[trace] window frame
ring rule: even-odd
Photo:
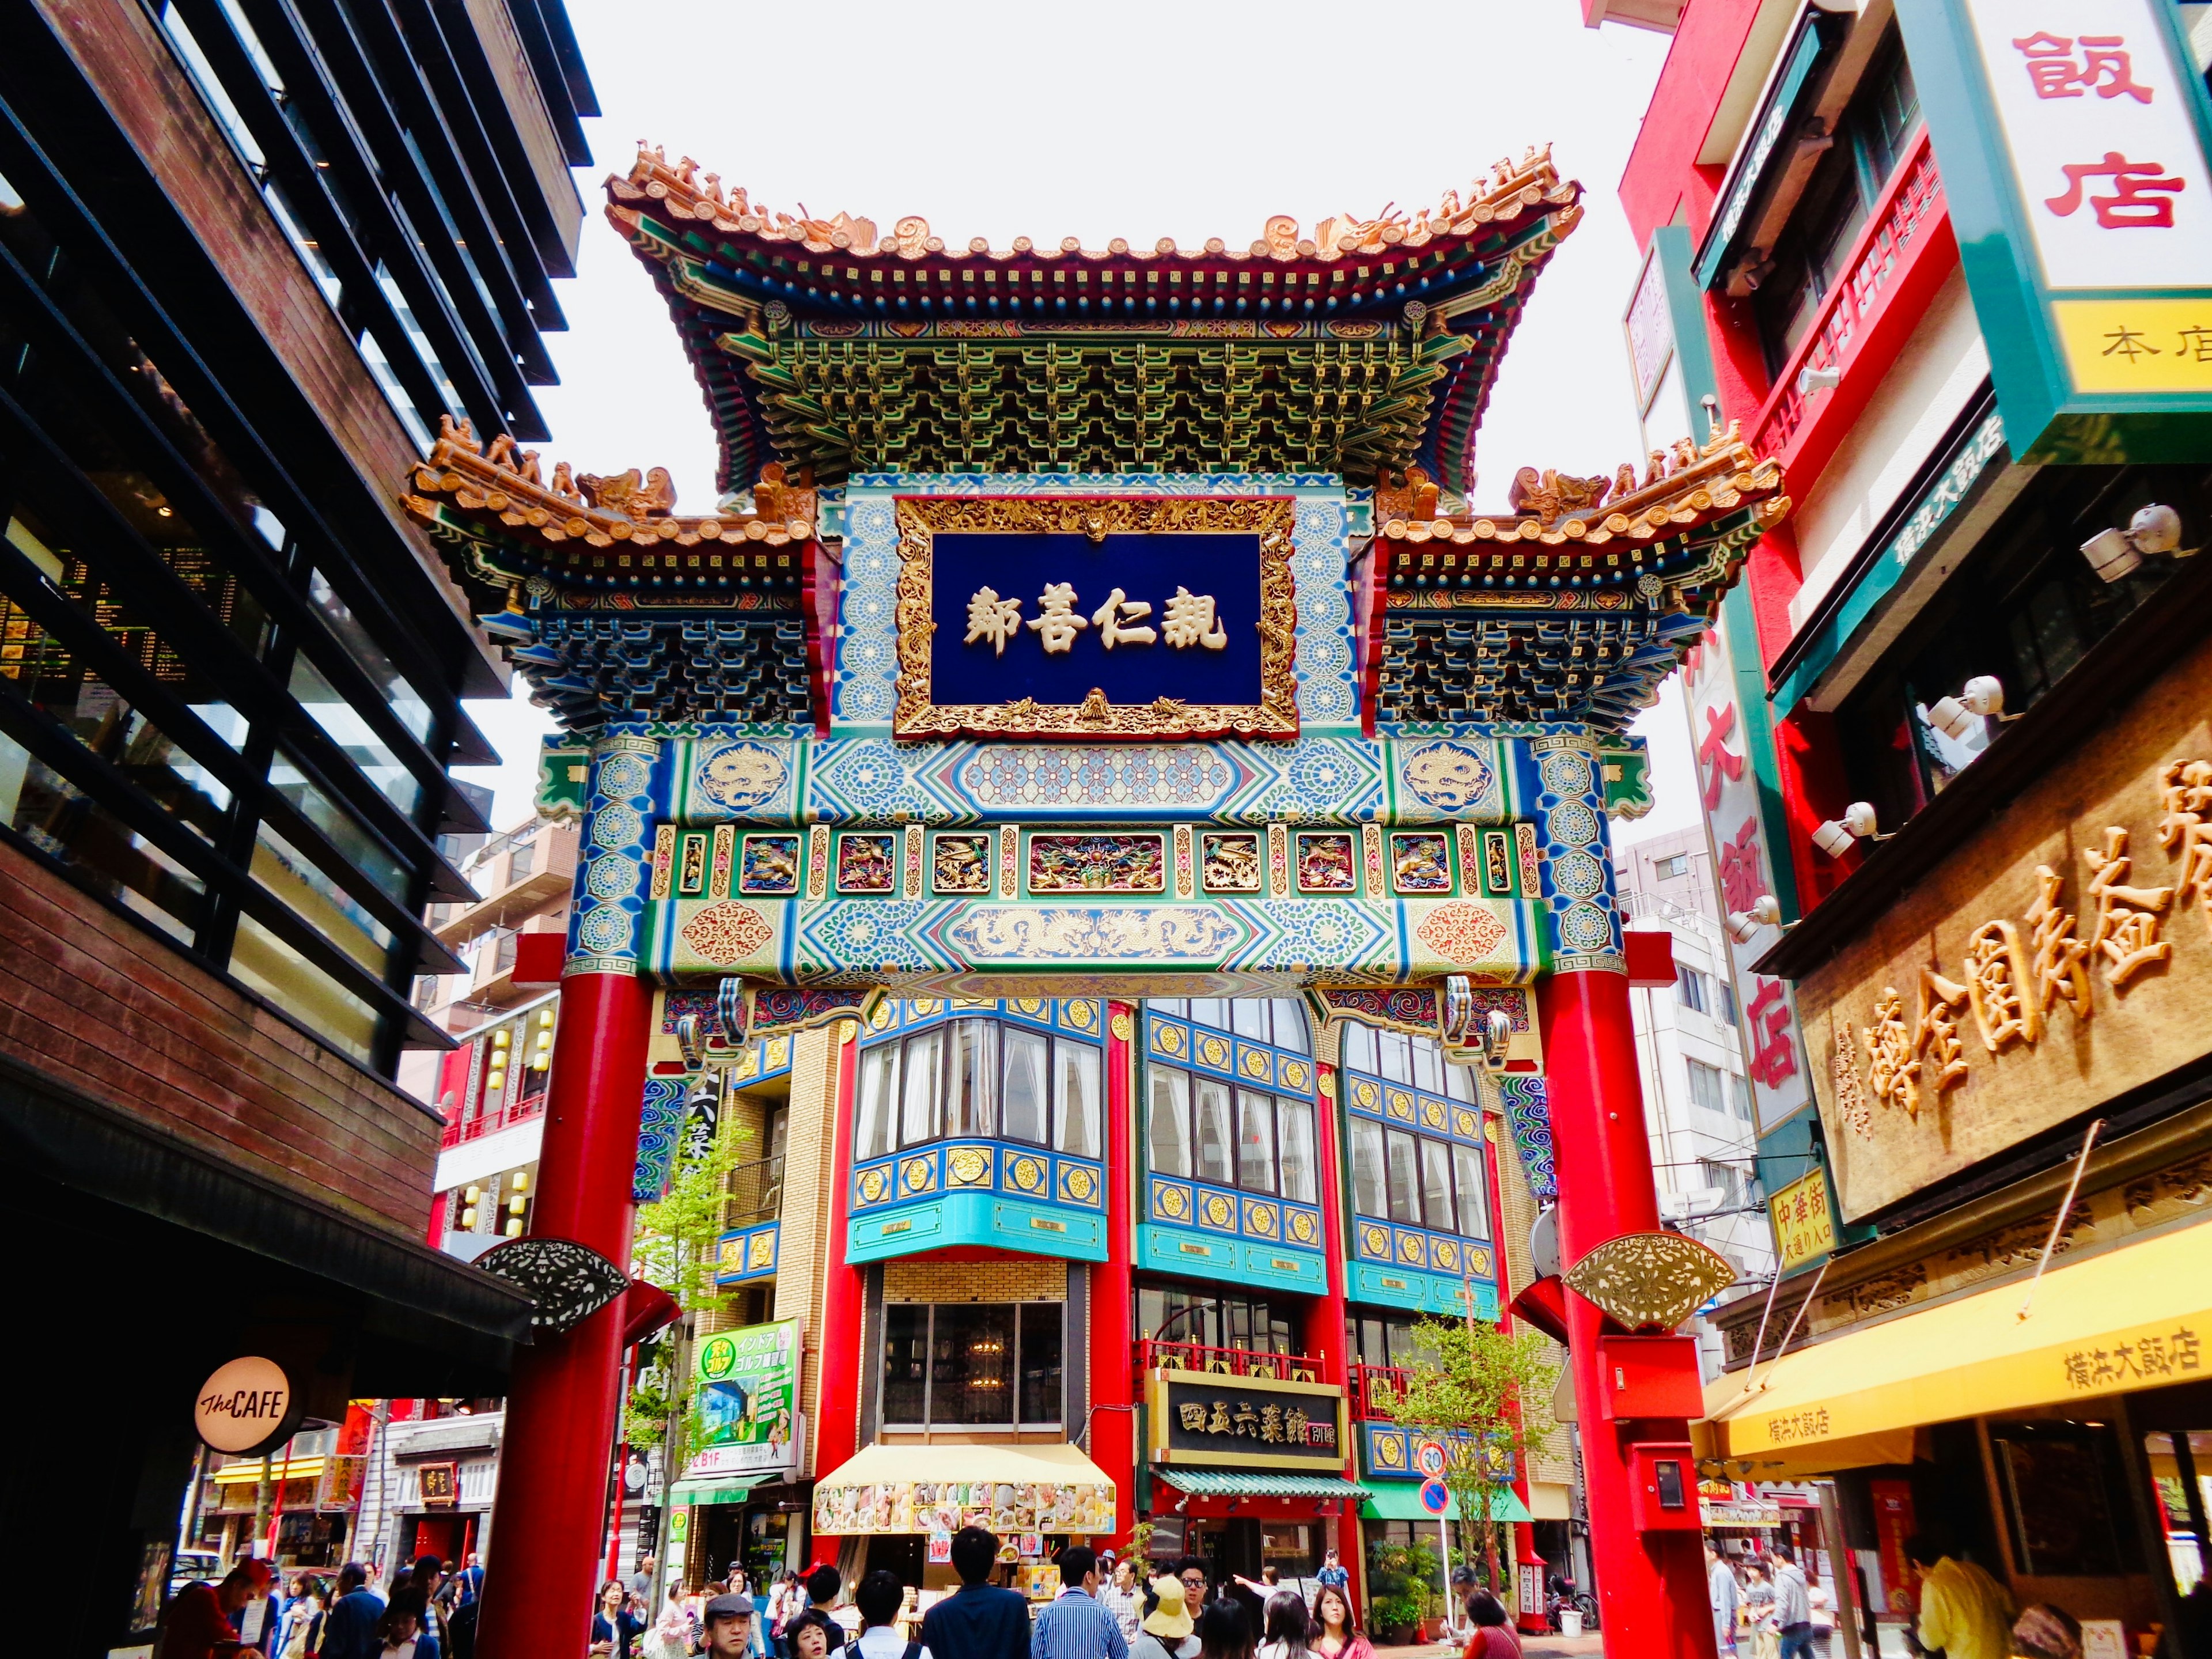
[[[1014,1434],[1064,1430],[1067,1412],[1068,1323],[1066,1302],[1031,1298],[1006,1302],[888,1303],[884,1305],[875,1417],[880,1431],[900,1433],[992,1431]],[[934,1418],[937,1312],[941,1306],[965,1312],[1004,1309],[1012,1336],[1012,1350],[1006,1359],[1009,1413],[1005,1421]],[[1058,1318],[1059,1412],[1053,1420],[1030,1420],[1023,1415],[1026,1387],[1027,1316],[1036,1309],[1054,1309]],[[919,1419],[894,1419],[890,1414],[891,1321],[895,1310],[923,1310],[921,1340],[921,1414]]]
[[[1065,1033],[1028,1025],[998,1013],[966,1012],[886,1033],[863,1043],[856,1073],[851,1152],[854,1166],[952,1141],[983,1139],[1102,1164],[1105,1136],[1104,1065],[1099,1044]],[[961,1050],[963,1027],[987,1027],[992,1061],[991,1129],[953,1129],[950,1118],[956,1057]],[[1011,1050],[1007,1033],[1037,1040],[1043,1047],[1044,1133],[1039,1140],[1011,1133],[1006,1120],[1006,1071]],[[1099,1153],[1069,1151],[1060,1144],[1063,1109],[1060,1054],[1063,1045],[1090,1054],[1092,1085],[1090,1108]],[[916,1044],[935,1048],[934,1077],[926,1104],[927,1133],[909,1137],[907,1132],[908,1096],[914,1085],[911,1054]],[[890,1143],[881,1150],[863,1152],[877,1110],[868,1093],[869,1079],[886,1063],[875,1058],[889,1051],[894,1097],[890,1108]]]

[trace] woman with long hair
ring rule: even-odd
[[[1254,1659],[1254,1645],[1250,1625],[1240,1605],[1224,1597],[1207,1607],[1197,1623],[1196,1632],[1200,1644],[1199,1659]]]
[[[1312,1618],[1302,1595],[1294,1589],[1281,1589],[1270,1595],[1266,1602],[1263,1639],[1257,1650],[1257,1659],[1309,1659],[1313,1627]]]
[[[1316,1595],[1314,1610],[1318,1633],[1310,1639],[1310,1650],[1322,1659],[1374,1659],[1374,1650],[1359,1626],[1346,1588],[1325,1583]]]

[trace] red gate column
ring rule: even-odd
[[[1339,1067],[1316,1062],[1317,1193],[1321,1205],[1325,1281],[1323,1293],[1308,1302],[1303,1341],[1305,1353],[1322,1362],[1322,1376],[1350,1388],[1352,1359],[1346,1331],[1346,1233],[1344,1229],[1338,1116]],[[1323,1522],[1326,1546],[1337,1547],[1347,1564],[1361,1554],[1357,1500],[1343,1499],[1334,1504],[1337,1514]],[[1358,1479],[1356,1446],[1343,1447],[1347,1480]]]
[[[813,1471],[818,1482],[849,1460],[859,1448],[864,1288],[863,1270],[846,1260],[860,1023],[846,1019],[830,1026],[836,1082],[830,1164],[834,1175],[830,1194],[819,1327],[810,1337],[817,1358]],[[824,1556],[816,1538],[814,1559],[835,1561],[835,1551]]]
[[[624,1302],[618,1298],[561,1337],[545,1338],[520,1352],[506,1405],[495,1511],[478,1650],[483,1659],[536,1659],[550,1654],[581,1654],[589,1644],[590,1601],[604,1518],[609,1457],[617,1420]],[[633,974],[575,974],[563,979],[532,1226],[533,1236],[579,1242],[625,1267],[629,1259],[634,1215],[632,1188],[647,1048],[651,991]]]
[[[1586,738],[1542,738],[1527,740],[1534,776],[1528,781],[1542,842],[1541,892],[1553,950],[1552,971],[1537,988],[1558,1185],[1561,1251],[1567,1265],[1623,1233],[1656,1231],[1660,1228],[1596,757]],[[1591,1520],[1591,1540],[1607,1650],[1663,1659],[1714,1659],[1716,1650],[1698,1530],[1638,1533],[1632,1516],[1631,1445],[1638,1441],[1687,1442],[1683,1419],[1618,1423],[1598,1417],[1595,1403],[1605,1398],[1595,1346],[1603,1316],[1598,1308],[1570,1291],[1566,1297],[1571,1354]]]
[[[1113,1540],[1126,1540],[1134,1523],[1135,1472],[1138,1460],[1133,1368],[1133,1217],[1136,1201],[1134,1138],[1139,1115],[1133,1101],[1138,1013],[1133,1003],[1109,1003],[1107,1024],[1106,1260],[1090,1267],[1089,1431],[1085,1447],[1092,1462],[1116,1483]]]

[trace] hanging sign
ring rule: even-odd
[[[2212,430],[2212,167],[2206,159],[2212,115],[2175,7],[2160,0],[1899,0],[1898,10],[2012,448],[2023,460],[2100,463],[2173,461],[2200,453]]]
[[[241,1357],[225,1364],[210,1376],[198,1391],[194,1406],[194,1430],[210,1449],[231,1455],[255,1454],[283,1443],[295,1430],[300,1417],[294,1408],[295,1390],[287,1372],[274,1361],[258,1357]]]
[[[1771,1195],[1769,1205],[1782,1270],[1786,1273],[1834,1249],[1835,1243],[1826,1168],[1817,1167]]]
[[[785,1320],[714,1334],[700,1343],[696,1360],[697,1450],[684,1471],[685,1476],[790,1471],[797,1468],[801,1436],[798,1431],[796,1383],[800,1350],[797,1320]]]

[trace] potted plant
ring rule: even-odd
[[[1376,1643],[1401,1646],[1420,1638],[1436,1610],[1440,1578],[1435,1549],[1425,1543],[1395,1543],[1378,1540],[1370,1544],[1369,1553],[1369,1620]]]

